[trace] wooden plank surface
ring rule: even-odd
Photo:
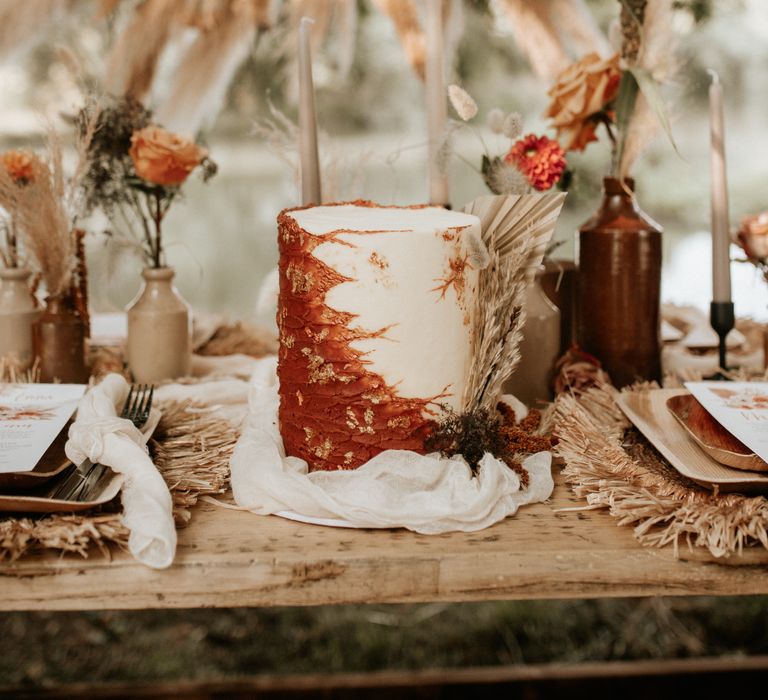
[[[681,547],[679,560],[669,548],[662,550],[643,548],[633,539],[631,528],[617,526],[616,521],[602,511],[558,512],[561,508],[583,505],[558,478],[552,502],[523,508],[516,516],[478,533],[422,536],[402,530],[349,530],[314,526],[207,505],[197,508],[191,525],[180,533],[176,564],[170,569],[157,572],[135,562],[128,553],[117,553],[111,561],[96,553],[88,561],[75,556],[33,556],[14,563],[0,563],[0,609],[66,610],[257,606],[549,598],[580,598],[667,595],[727,595],[768,594],[768,552],[752,549],[742,557],[716,563],[707,555]]]

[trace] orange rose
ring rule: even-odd
[[[11,150],[4,153],[1,158],[3,166],[13,180],[18,183],[23,184],[30,183],[34,177],[33,163],[34,155],[28,152]]]
[[[768,212],[764,212],[758,215],[746,217],[742,220],[737,236],[739,244],[750,259],[764,259],[768,258]]]
[[[163,186],[178,186],[184,182],[192,170],[200,164],[207,154],[206,150],[198,146],[191,140],[168,131],[160,127],[151,125],[133,133],[131,140],[131,147],[129,153],[138,176],[146,181]]]
[[[595,134],[595,123],[589,119],[603,110],[617,95],[621,78],[618,53],[607,59],[601,59],[597,53],[590,53],[562,72],[558,77],[556,83],[548,93],[552,99],[545,116],[551,118],[559,140],[565,150],[583,150],[589,142],[597,140]]]

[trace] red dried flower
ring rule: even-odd
[[[558,182],[564,173],[566,166],[565,153],[557,141],[544,136],[529,134],[515,142],[505,157],[505,161],[515,166],[525,175],[529,182],[536,190],[543,191],[548,190]]]

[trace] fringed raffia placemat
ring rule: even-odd
[[[154,461],[170,489],[174,506],[174,517],[178,528],[188,524],[192,516],[192,508],[202,496],[224,493],[229,485],[229,460],[237,438],[237,432],[228,421],[218,418],[203,406],[187,402],[160,405],[163,415],[150,446]],[[97,550],[108,556],[110,545],[126,547],[128,539],[128,530],[121,524],[119,499],[97,512],[78,514],[54,514],[36,518],[28,517],[0,517],[0,560],[15,560],[28,553],[44,550],[76,553],[84,557]]]
[[[563,474],[577,496],[587,499],[587,507],[607,509],[620,525],[633,526],[635,536],[643,545],[660,547],[671,545],[678,556],[680,544],[706,548],[715,558],[728,558],[750,546],[768,549],[768,501],[764,497],[714,493],[683,477],[663,458],[627,420],[616,402],[619,392],[610,385],[600,385],[578,396],[561,394],[555,403],[555,428],[558,441],[556,453],[565,463]],[[648,390],[647,386],[632,389],[637,391]]]

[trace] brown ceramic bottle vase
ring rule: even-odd
[[[191,317],[188,305],[179,294],[172,282],[175,272],[171,267],[145,268],[142,273],[144,283],[138,295],[127,308],[128,326],[127,351],[126,355],[128,364],[135,381],[143,383],[154,383],[189,375],[191,360]]]
[[[39,364],[40,378],[41,382],[87,383],[90,375],[86,362],[86,324],[76,309],[72,295],[65,294],[48,297],[45,308],[33,324],[33,352]]]
[[[0,359],[4,358],[19,370],[26,370],[32,362],[32,325],[39,312],[29,287],[30,270],[25,268],[1,268],[0,273]]]
[[[599,359],[617,387],[622,387],[639,380],[661,380],[660,334],[661,233],[663,229],[639,208],[634,197],[634,181],[628,178],[622,182],[614,178],[604,178],[604,200],[599,210],[578,232],[577,341],[583,350],[594,355]]]

